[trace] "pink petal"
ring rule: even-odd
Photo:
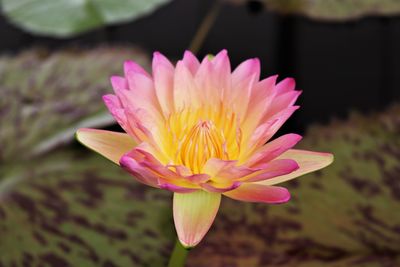
[[[175,108],[176,111],[181,111],[186,108],[196,108],[200,106],[200,92],[194,81],[194,79],[191,73],[188,68],[184,65],[182,61],[178,61],[175,72],[174,79],[174,89],[173,93]]]
[[[116,94],[121,90],[129,90],[128,82],[127,81],[124,77],[116,76],[112,76],[110,79],[112,86]]]
[[[173,213],[176,231],[177,231],[178,237],[183,246],[188,248],[196,246],[203,238],[211,226],[215,218],[219,208],[221,198],[221,194],[217,193],[211,193],[200,190],[196,191],[196,192],[184,194],[174,193],[173,206]]]
[[[170,191],[177,193],[191,193],[199,190],[200,189],[195,189],[187,188],[175,185],[176,184],[166,183],[160,183],[159,186],[162,189]]]
[[[146,143],[142,143],[134,149],[123,156],[121,160],[124,164],[124,168],[129,172],[134,175],[140,174],[141,176],[146,177],[147,174],[153,177],[152,180],[156,179],[158,185],[166,184],[165,187],[172,191],[179,188],[196,189],[200,189],[198,180],[202,181],[210,178],[206,174],[187,177],[183,177],[169,168],[168,165],[165,165],[162,163],[154,156],[157,152]],[[128,165],[127,163],[131,162],[133,159],[136,164],[134,165]],[[148,150],[153,150],[151,154]],[[173,185],[177,188],[171,186]]]
[[[138,162],[134,159],[128,156],[124,155],[120,160],[120,164],[122,168],[123,168],[131,174],[140,182],[147,185],[154,187],[159,188],[158,183],[158,179],[159,177],[153,173],[147,168],[143,166]]]
[[[138,73],[142,75],[144,75],[150,78],[151,77],[141,66],[136,63],[132,61],[125,61],[124,66],[124,73],[126,77],[132,73]]]
[[[293,113],[293,112],[299,108],[299,106],[292,106],[280,112],[280,113],[276,114],[265,123],[256,128],[250,139],[248,143],[248,149],[255,148],[259,147],[270,139],[279,129]]]
[[[279,93],[283,93],[287,92],[292,91],[295,89],[295,80],[292,78],[287,78],[283,80],[276,85],[276,89]]]
[[[252,90],[247,109],[246,114],[243,119],[243,138],[246,139],[254,130],[260,123],[261,119],[267,110],[274,98],[276,93],[274,89],[275,89],[275,83],[278,76],[276,75],[265,79],[259,82],[254,85]]]
[[[299,165],[299,169],[289,174],[273,178],[258,183],[268,185],[272,185],[284,182],[305,174],[321,169],[329,165],[333,162],[333,155],[329,153],[326,153],[309,151],[293,149],[290,149],[281,155],[279,158],[284,159],[292,159],[296,161]]]
[[[103,96],[103,100],[106,106],[119,125],[130,135],[135,138],[135,140],[138,144],[140,139],[136,137],[134,131],[131,127],[127,117],[124,110],[121,105],[119,98],[115,95],[109,94],[110,95],[105,95]]]
[[[251,174],[247,177],[243,178],[243,181],[249,182],[253,182],[260,181],[272,178],[273,177],[279,176],[291,173],[296,170],[299,169],[299,166],[296,161],[295,161],[291,159],[277,159],[265,164],[259,166],[260,169],[257,173]]]
[[[211,182],[200,184],[202,188],[208,192],[218,193],[222,193],[233,190],[239,187],[242,183],[238,181],[237,181],[226,184],[220,184],[212,182]]]
[[[196,57],[189,51],[185,51],[184,56],[182,60],[183,62],[193,75],[195,75],[200,65],[200,63]]]
[[[268,118],[273,116],[273,115],[278,113],[284,110],[293,105],[302,92],[303,91],[291,91],[283,94],[277,95],[273,100],[267,111],[264,115],[265,118]]]
[[[212,75],[214,75],[209,78],[213,80],[214,85],[215,89],[216,87],[220,93],[220,99],[223,99],[225,94],[231,94],[231,68],[227,50],[224,49],[215,56],[212,60],[213,70]]]
[[[237,84],[244,79],[250,76],[255,76],[255,80],[259,81],[260,71],[260,62],[258,58],[252,58],[254,59],[249,59],[243,62],[233,71],[232,76],[232,84],[235,85]]]
[[[153,58],[152,66],[153,72],[154,82],[156,94],[162,110],[166,117],[174,111],[174,101],[173,97],[174,79],[174,67],[167,58],[160,53],[155,51]]]
[[[110,160],[119,165],[119,160],[125,153],[134,148],[136,144],[132,138],[132,137],[124,133],[113,132],[109,131],[92,129],[84,128],[80,128],[76,133],[76,137],[79,142]]]
[[[284,187],[270,186],[261,185],[259,184],[245,183],[238,188],[234,190],[224,193],[224,195],[233,199],[241,201],[250,202],[257,202],[273,204],[286,203],[290,198],[290,194],[288,190]]]
[[[260,169],[255,169],[249,168],[245,166],[237,166],[237,161],[222,160],[216,158],[212,158],[208,160],[203,168],[203,172],[211,176],[213,181],[218,184],[222,184],[227,185],[224,187],[229,187],[234,181],[258,171]]]
[[[128,107],[133,110],[138,109],[143,109],[151,116],[155,119],[161,120],[161,108],[158,101],[156,95],[153,81],[149,78],[141,74],[131,72],[127,78],[130,90],[117,90],[117,95],[121,101],[124,108]]]
[[[258,152],[254,153],[246,163],[245,162],[246,166],[253,166],[261,163],[265,163],[277,157],[283,153],[297,144],[302,138],[299,134],[286,134],[264,145]]]
[[[221,90],[220,92],[218,77],[215,72],[215,69],[212,62],[206,56],[201,63],[199,68],[194,77],[195,84],[197,88],[201,89],[199,96],[201,103],[207,105],[212,106],[216,106],[220,104],[221,100]]]
[[[245,77],[240,81],[232,85],[232,88],[229,96],[225,97],[226,104],[231,107],[242,120],[245,119],[245,115],[247,111],[250,99],[251,92],[254,85],[257,82],[255,74]]]

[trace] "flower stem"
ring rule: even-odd
[[[184,267],[189,250],[184,248],[179,241],[178,239],[175,244],[175,246],[170,258],[169,262],[168,267]]]
[[[213,4],[204,18],[196,32],[194,37],[191,42],[189,46],[189,50],[193,52],[195,54],[197,54],[201,47],[207,35],[214,23],[218,15],[221,8],[221,1],[214,1],[214,3]]]

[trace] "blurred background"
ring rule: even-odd
[[[300,146],[305,149],[327,151],[335,154],[335,163],[327,169],[284,184],[292,189],[293,200],[287,204],[275,206],[240,203],[225,199],[215,224],[205,239],[189,256],[188,266],[400,266],[400,2],[396,0],[260,0],[256,1],[236,0],[215,1],[207,0],[1,0],[0,37],[0,266],[165,266],[175,238],[168,192],[143,187],[106,160],[80,146],[72,137],[79,126],[119,130],[102,104],[101,96],[111,91],[109,76],[122,73],[122,63],[129,58],[150,69],[152,53],[158,50],[175,62],[188,48],[200,58],[227,48],[233,68],[246,58],[259,57],[262,65],[262,78],[279,73],[279,78],[294,77],[302,94],[298,103],[302,106],[278,133],[296,132],[306,136]]]

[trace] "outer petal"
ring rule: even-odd
[[[276,85],[276,89],[278,92],[279,93],[285,93],[291,91],[295,89],[295,80],[292,78],[286,78],[280,82]]]
[[[242,80],[249,76],[255,75],[256,80],[258,80],[260,75],[260,62],[258,58],[253,58],[247,60],[243,62],[233,71],[232,76],[232,83],[234,84],[238,83]]]
[[[268,185],[272,185],[287,181],[308,173],[321,169],[329,165],[333,162],[333,155],[329,153],[316,152],[303,150],[291,149],[286,152],[282,154],[279,158],[284,159],[292,159],[296,161],[299,165],[299,169],[289,174],[269,179],[264,181],[258,182],[258,184]]]
[[[125,76],[127,76],[132,72],[141,74],[146,76],[150,78],[150,75],[139,65],[133,61],[132,61],[129,60],[124,62],[124,72]]]
[[[247,160],[245,164],[248,166],[252,166],[268,162],[277,157],[295,145],[300,141],[302,137],[297,134],[286,134],[266,144],[262,147]]]
[[[185,51],[184,56],[182,60],[187,67],[193,75],[195,75],[200,65],[200,63],[196,57],[189,51]]]
[[[214,183],[216,182],[210,182],[201,184],[201,187],[208,192],[221,193],[236,189],[237,188],[241,185],[241,182],[237,181],[233,182],[229,182],[224,184]]]
[[[173,211],[175,226],[179,239],[183,246],[188,248],[196,246],[202,239],[208,231],[214,220],[219,208],[221,198],[221,194],[217,193],[211,193],[200,190],[195,192],[186,194],[174,193],[173,204]]]
[[[234,190],[224,193],[224,195],[233,199],[242,201],[251,202],[260,202],[264,203],[277,204],[287,202],[290,198],[290,194],[288,190],[284,187],[260,185],[260,184],[245,183],[238,188]]]
[[[147,168],[143,166],[137,161],[136,160],[125,155],[121,158],[120,163],[121,167],[128,171],[130,173],[134,176],[136,180],[150,186],[158,188],[159,187],[158,182],[158,177],[157,175],[153,173]]]
[[[127,152],[133,149],[136,145],[132,137],[127,134],[109,131],[92,129],[84,128],[80,128],[76,133],[76,137],[79,142],[102,155],[117,164],[118,164],[121,157]]]
[[[160,104],[161,108],[165,115],[171,114],[174,110],[173,94],[174,74],[174,68],[170,61],[166,58],[159,52],[155,52],[153,58],[152,66],[153,72],[155,89],[156,95]]]
[[[260,181],[268,179],[270,179],[273,177],[280,176],[291,173],[299,168],[299,166],[296,161],[295,161],[291,159],[277,159],[272,161],[265,164],[260,165],[261,170],[257,173],[248,177],[243,178],[244,181],[249,182],[253,182]]]

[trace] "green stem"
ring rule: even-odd
[[[194,36],[189,46],[189,50],[196,54],[200,49],[207,36],[207,35],[217,18],[220,10],[221,8],[221,1],[214,1],[213,5],[211,7],[201,23]]]
[[[175,244],[175,246],[170,258],[169,262],[168,267],[184,267],[189,250],[184,248],[179,241],[178,239]]]

